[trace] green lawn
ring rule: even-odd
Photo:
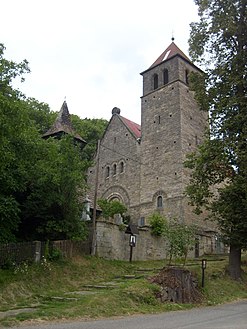
[[[159,290],[158,286],[149,282],[148,278],[156,274],[165,265],[165,261],[134,262],[130,263],[122,261],[108,261],[94,257],[78,257],[77,258],[55,262],[44,262],[40,265],[23,265],[9,269],[0,270],[0,313],[7,310],[32,308],[24,313],[4,317],[0,314],[0,325],[5,326],[12,325],[24,320],[39,319],[90,318],[94,318],[145,313],[152,313],[196,307],[195,305],[167,303],[160,303],[155,297],[155,293]],[[226,259],[216,260],[209,256],[205,273],[205,288],[201,289],[204,296],[203,305],[212,305],[242,298],[247,298],[247,278],[245,273],[243,282],[233,282],[225,273]],[[201,282],[201,262],[192,260],[187,263],[187,268],[196,274],[200,286]],[[246,261],[243,268],[247,274]]]

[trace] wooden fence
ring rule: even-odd
[[[19,264],[24,261],[31,262],[39,262],[44,255],[45,257],[46,242],[36,241],[31,242],[11,243],[0,245],[0,267],[8,266],[8,267],[14,264]],[[62,240],[60,241],[53,241],[49,242],[49,251],[51,255],[56,249],[60,252],[63,257],[70,258],[76,255],[90,254],[91,245],[90,240],[82,241],[78,241]]]
[[[29,242],[15,243],[1,244],[0,247],[0,266],[10,266],[11,264],[18,263],[16,264],[26,261],[30,262],[35,261],[36,257],[37,257],[36,253],[37,249],[37,241],[35,242]],[[39,242],[39,249],[41,249],[41,242]]]
[[[76,255],[79,255],[84,254],[89,255],[91,251],[91,245],[89,240],[83,241],[59,240],[61,241],[53,241],[51,245],[51,249],[55,249],[60,251],[63,257],[67,258],[71,258]]]

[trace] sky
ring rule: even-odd
[[[88,0],[2,0],[1,5],[0,32],[0,41],[6,48],[4,57],[9,60],[20,62],[25,59],[29,62],[31,73],[26,75],[24,83],[15,85],[27,96],[35,98],[39,101],[49,104],[52,111],[59,111],[65,98],[71,114],[75,114],[82,118],[99,118],[110,119],[112,108],[117,107],[121,109],[121,115],[137,123],[141,121],[142,76],[139,74],[148,68],[169,45],[173,35],[177,45],[184,53],[188,55],[188,41],[190,30],[190,23],[197,20],[197,8],[193,0]]]

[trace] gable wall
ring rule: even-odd
[[[140,172],[140,146],[136,139],[122,122],[119,116],[116,113],[112,118],[101,142],[99,161],[99,173],[98,198],[104,198],[109,199],[113,197],[119,197],[120,201],[124,203],[130,210],[131,217],[138,218],[139,216],[138,210],[139,200]],[[91,199],[93,199],[94,184],[95,178],[95,167],[89,169],[88,181],[90,186],[92,186],[91,193]],[[120,163],[124,162],[124,172],[120,173]],[[113,175],[113,166],[115,163],[117,167],[116,175]],[[107,166],[110,166],[110,173],[109,177],[106,177]]]

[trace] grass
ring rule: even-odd
[[[38,320],[46,320],[76,318],[92,319],[106,317],[135,314],[156,313],[165,311],[187,309],[196,306],[190,305],[167,303],[161,303],[154,297],[159,287],[149,282],[146,277],[156,274],[164,265],[164,261],[134,262],[130,263],[122,261],[109,261],[93,257],[78,257],[73,259],[50,263],[46,261],[39,265],[24,265],[7,270],[0,270],[0,311],[22,308],[33,308],[32,312],[18,314],[8,317],[0,318],[0,325],[5,326],[13,325],[19,322],[33,319]],[[215,260],[208,258],[207,267],[205,271],[205,288],[203,289],[204,299],[202,305],[213,305],[242,298],[247,298],[247,273],[243,282],[232,281],[225,273],[226,259],[220,260]],[[201,263],[197,261],[188,261],[188,268],[197,275],[200,286],[201,270]],[[247,272],[246,260],[243,269]],[[90,290],[87,285],[91,285]]]

